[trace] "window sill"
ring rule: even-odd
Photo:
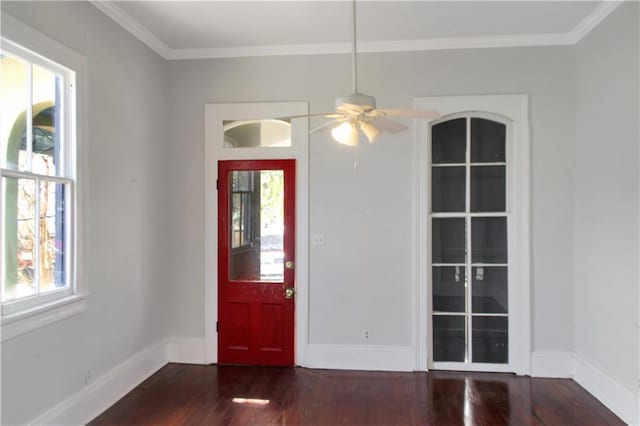
[[[87,301],[87,295],[83,294],[81,295],[73,295],[9,315],[2,317],[2,323],[1,341],[3,342],[45,326],[51,324],[80,313],[86,309]]]

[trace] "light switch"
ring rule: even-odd
[[[325,235],[323,234],[313,234],[312,237],[312,245],[317,246],[324,246],[325,242]]]

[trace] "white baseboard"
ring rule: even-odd
[[[74,395],[61,402],[29,423],[33,425],[56,424],[85,424],[96,417],[168,362],[204,364],[204,338],[172,338],[160,341],[137,353],[112,369]],[[572,378],[623,420],[632,426],[640,424],[638,396],[617,382],[595,366],[571,352],[553,351],[537,351],[532,354],[531,373],[533,377]],[[306,367],[351,370],[388,371],[414,371],[415,354],[410,347],[394,346],[361,346],[309,344]]]
[[[573,352],[555,351],[537,351],[532,354],[531,361],[531,377],[558,378],[572,378],[586,390],[624,421],[630,425],[640,425],[640,404],[639,397],[606,374],[600,369],[586,361]]]
[[[307,367],[314,368],[352,370],[385,371],[414,371],[415,361],[415,355],[411,347],[393,346],[364,346],[309,344],[307,355]]]
[[[531,360],[531,377],[552,378],[573,378],[574,374],[574,355],[572,352],[560,351],[536,351],[532,353]]]
[[[598,368],[576,355],[575,360],[575,371],[574,380],[578,383],[629,425],[640,425],[640,405],[639,396],[620,384]]]
[[[55,406],[29,423],[33,425],[71,425],[86,424],[112,405],[147,378],[167,363],[166,350],[166,342],[162,340],[135,354],[100,377],[69,398]]]
[[[167,358],[168,362],[192,364],[205,364],[205,344],[204,339],[195,337],[196,338],[171,338],[167,339]]]

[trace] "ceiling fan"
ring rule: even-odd
[[[362,132],[372,144],[382,132],[396,133],[404,130],[408,127],[386,117],[418,118],[427,119],[436,119],[440,117],[439,112],[432,110],[400,109],[377,109],[375,97],[358,92],[357,77],[357,48],[356,25],[356,0],[352,0],[353,31],[352,36],[352,67],[353,93],[335,99],[335,112],[296,116],[287,118],[296,118],[316,116],[322,116],[333,119],[311,130],[310,133],[331,128],[331,134],[336,141],[344,145],[353,146],[358,145],[358,130]]]

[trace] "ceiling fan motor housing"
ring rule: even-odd
[[[336,110],[339,113],[357,114],[367,112],[376,109],[376,101],[374,97],[359,93],[354,93],[346,96],[337,98],[335,102]]]

